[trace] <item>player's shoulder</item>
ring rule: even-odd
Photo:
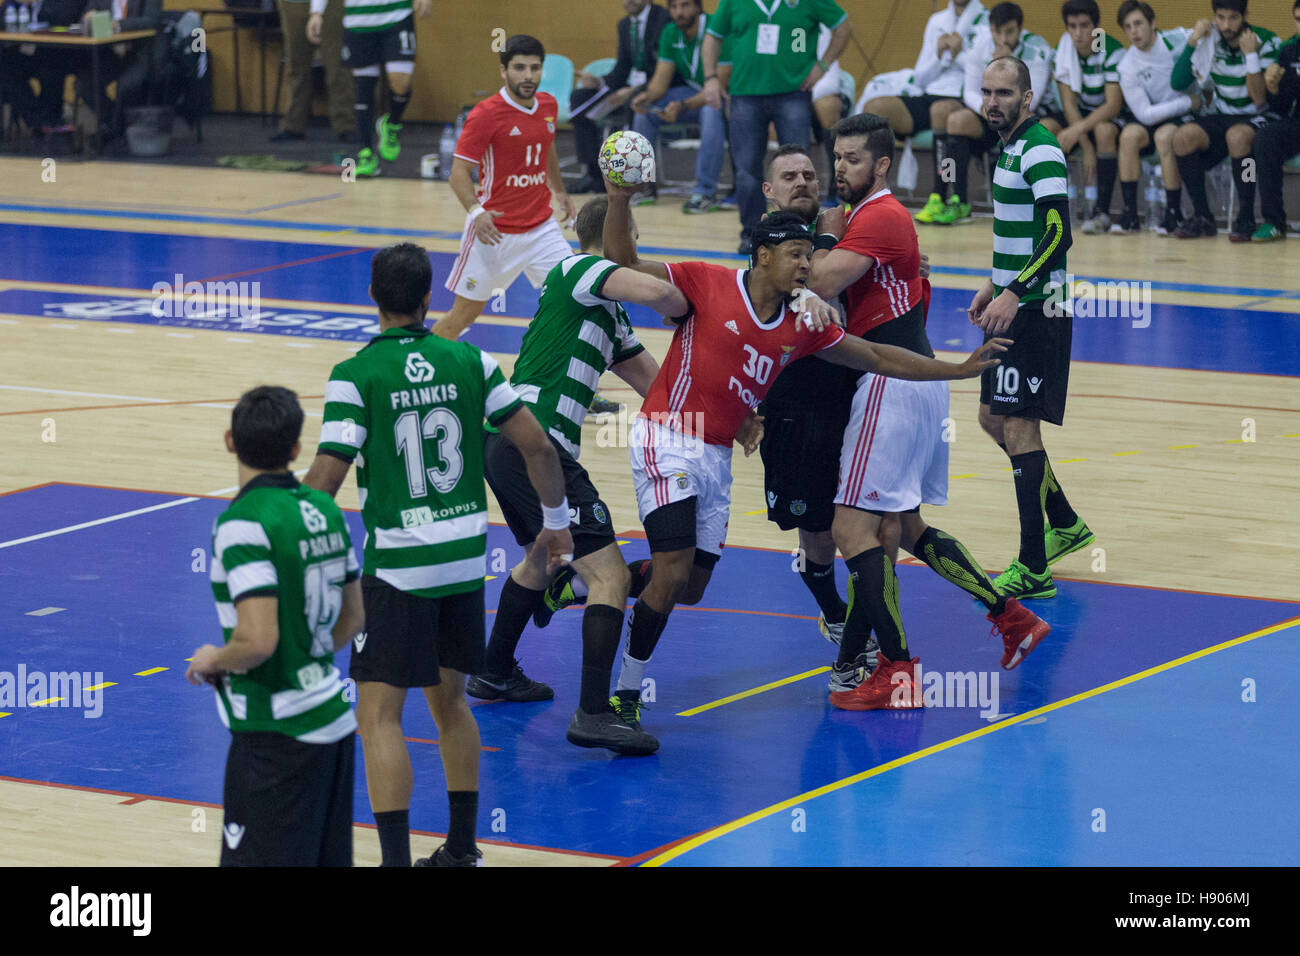
[[[549,114],[549,118],[553,120],[557,106],[556,98],[551,93],[538,90],[535,95],[536,102],[539,114]]]
[[[1103,34],[1104,38],[1103,43],[1106,61],[1117,60],[1126,51],[1124,45],[1116,38],[1107,32]]]
[[[1053,51],[1051,46],[1045,38],[1027,30],[1022,37],[1021,44],[1025,52],[1033,54],[1037,57],[1050,57]],[[990,32],[989,37],[989,44],[992,45],[992,37]]]
[[[710,287],[715,283],[734,283],[737,270],[713,263],[695,260],[679,262],[667,263],[670,278],[674,283],[680,278],[685,278],[698,284],[703,283]]]

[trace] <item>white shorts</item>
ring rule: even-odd
[[[729,519],[731,482],[731,448],[711,444],[642,418],[636,418],[629,434],[630,458],[640,519],[643,523],[650,513],[669,504],[692,497],[696,497],[696,549],[722,555]]]
[[[841,69],[836,61],[811,90],[811,99],[814,103],[818,99],[829,96],[838,96],[842,91]]]
[[[523,271],[533,288],[540,288],[550,270],[562,259],[574,253],[563,235],[559,223],[552,219],[524,233],[502,235],[500,242],[492,247],[479,240],[467,215],[459,254],[445,283],[445,288],[466,299],[483,302],[504,292]]]
[[[915,382],[887,378],[871,372],[860,377],[841,451],[839,484],[835,503],[870,511],[903,512],[923,504],[942,505],[947,503],[949,412],[949,390],[947,381]]]

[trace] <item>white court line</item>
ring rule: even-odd
[[[89,397],[106,398],[133,401],[167,403],[172,400],[156,398],[93,392],[34,387],[0,384],[0,389]]]

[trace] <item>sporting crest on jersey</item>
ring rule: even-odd
[[[792,515],[800,516],[806,513],[806,502],[799,499],[795,499],[790,502],[789,509]]]
[[[592,513],[598,523],[603,524],[608,523],[608,515],[602,503],[598,501],[592,507]]]

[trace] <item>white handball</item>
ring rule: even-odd
[[[637,186],[655,182],[655,161],[653,147],[646,137],[634,131],[624,130],[614,132],[604,141],[598,156],[598,164],[601,172],[617,185]]]

